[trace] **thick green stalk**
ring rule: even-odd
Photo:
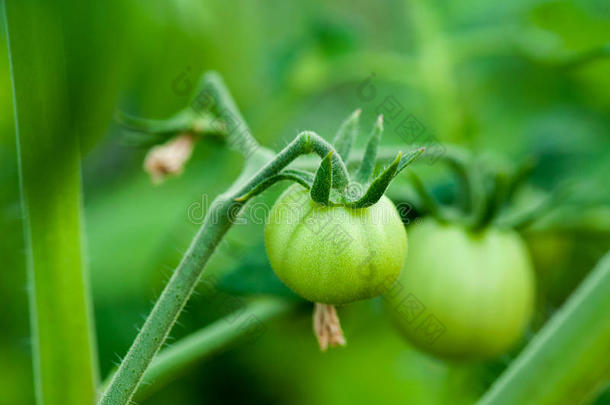
[[[29,286],[34,377],[37,403],[48,405],[85,405],[94,403],[97,373],[86,272],[83,258],[82,211],[79,140],[75,132],[71,130],[63,47],[62,25],[57,6],[52,3],[32,0],[9,0],[4,3],[6,15],[14,99],[15,114]]]
[[[604,257],[563,306],[543,328],[478,403],[480,405],[504,405],[521,404],[526,405],[581,404],[593,399],[595,394],[610,379],[610,278],[610,251]]]
[[[295,302],[271,298],[266,298],[255,301],[239,310],[237,314],[232,314],[180,340],[168,348],[161,351],[150,365],[143,378],[145,382],[136,393],[136,400],[141,400],[178,376],[187,369],[234,344],[241,340],[256,339],[266,331],[265,322],[286,314],[295,308]]]
[[[314,152],[323,158],[333,149],[329,144],[313,132],[302,132],[296,139],[253,175],[250,170],[254,170],[256,166],[250,166],[249,162],[260,161],[261,156],[267,156],[269,151],[260,146],[246,163],[246,169],[227,192],[219,196],[212,202],[201,227],[188,250],[152,310],[114,376],[99,403],[101,405],[125,405],[129,403],[142,380],[144,373],[164,342],[202,275],[205,266],[218,245],[248,200],[236,199],[245,195],[259,184],[276,175],[300,155]],[[337,167],[345,167],[339,156],[335,153]]]
[[[220,75],[212,71],[206,73],[202,78],[195,96],[195,100],[202,97],[210,97],[217,103],[214,107],[216,111],[225,122],[227,126],[226,131],[226,137],[229,144],[241,153],[247,158],[254,154],[260,146],[258,142],[253,136],[247,124]]]

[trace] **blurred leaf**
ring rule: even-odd
[[[280,281],[272,270],[265,254],[260,254],[266,250],[263,244],[259,244],[245,253],[237,266],[227,272],[219,281],[217,288],[228,293],[243,295],[263,294],[294,298],[296,299],[299,297]]]
[[[610,364],[607,360],[610,356],[610,319],[607,315],[610,310],[610,250],[599,262],[559,311],[544,326],[480,401],[478,405],[523,404],[541,405],[563,403],[576,404],[591,400],[593,395],[606,385]]]
[[[22,208],[29,289],[30,316],[32,328],[32,352],[36,400],[49,405],[69,405],[90,404],[95,401],[97,378],[97,354],[93,340],[93,326],[83,234],[83,205],[79,134],[72,125],[82,122],[72,109],[69,89],[72,82],[66,67],[65,45],[70,28],[63,13],[66,5],[36,0],[16,1],[10,0],[1,4],[6,17],[9,46],[21,186]]]

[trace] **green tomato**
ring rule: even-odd
[[[426,219],[410,229],[410,253],[398,281],[385,296],[387,305],[398,327],[412,343],[424,350],[443,357],[468,359],[494,357],[509,349],[523,333],[532,313],[534,297],[534,275],[529,255],[523,241],[517,233],[507,230],[489,229],[476,233],[469,231],[458,225],[442,224],[432,219]]]
[[[271,210],[265,230],[265,244],[271,266],[278,277],[297,294],[310,301],[334,305],[339,305],[377,296],[388,290],[397,278],[404,263],[407,249],[407,235],[394,204],[385,195],[374,205],[368,208],[352,209],[341,206],[324,206],[314,202],[306,189],[299,185],[293,185],[280,196]]]

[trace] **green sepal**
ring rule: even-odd
[[[337,132],[333,141],[333,146],[343,161],[347,161],[353,142],[357,135],[358,131],[358,126],[361,110],[357,109],[343,122]]]
[[[433,195],[424,185],[421,179],[415,173],[411,172],[410,175],[410,179],[419,202],[418,206],[418,210],[424,212],[430,213],[435,218],[439,219],[440,206],[436,199]]]
[[[306,188],[311,189],[313,182],[313,175],[310,173],[305,171],[294,169],[285,169],[279,173],[264,180],[259,183],[246,193],[235,199],[235,201],[244,202],[261,193],[275,183],[282,180],[289,180],[300,184]]]
[[[375,204],[382,197],[393,178],[398,174],[418,157],[422,154],[425,148],[420,148],[404,156],[403,157],[400,151],[394,161],[380,174],[372,181],[366,192],[361,198],[356,201],[346,203],[347,206],[354,208],[364,208]]]
[[[378,148],[383,130],[383,116],[380,114],[372,129],[361,164],[355,177],[356,181],[363,184],[369,181],[373,173],[375,166]]]
[[[422,154],[425,150],[427,148],[423,147],[410,152],[406,155],[401,157],[400,162],[399,162],[396,174],[400,173],[403,170]]]
[[[389,184],[396,174],[402,155],[400,151],[394,161],[378,176],[372,182],[364,195],[359,200],[346,204],[350,207],[355,208],[362,208],[370,206],[376,203],[383,195]]]
[[[473,230],[480,230],[484,228],[496,219],[497,215],[500,211],[505,200],[505,196],[509,179],[507,174],[503,172],[497,172],[493,177],[493,183],[491,188],[484,198],[484,201],[480,211],[478,217],[475,217],[475,221],[473,225]]]
[[[471,162],[471,155],[460,149],[450,148],[441,156],[441,160],[444,161],[456,176],[461,187],[458,188],[459,192],[457,199],[458,205],[466,212],[472,211],[474,205],[478,203],[477,197],[478,199],[477,188],[475,182],[475,177],[472,172],[473,168]]]
[[[332,176],[333,172],[332,167],[332,162],[333,150],[331,150],[321,162],[321,163],[317,170],[310,192],[311,199],[319,204],[328,205],[332,183]]]

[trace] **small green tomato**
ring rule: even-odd
[[[476,233],[471,232],[458,225],[442,224],[432,219],[426,219],[410,229],[410,253],[398,281],[386,295],[386,303],[398,327],[412,343],[424,350],[443,357],[467,359],[487,358],[499,355],[511,347],[522,334],[531,315],[534,297],[534,278],[530,257],[520,236],[512,231],[489,229]]]
[[[309,301],[333,305],[339,305],[377,296],[386,291],[398,277],[406,257],[407,235],[394,204],[385,195],[373,207],[354,209],[339,206],[323,206],[311,200],[308,191],[300,185],[293,185],[280,196],[271,210],[265,232],[266,249],[272,267],[277,276],[296,293]]]

